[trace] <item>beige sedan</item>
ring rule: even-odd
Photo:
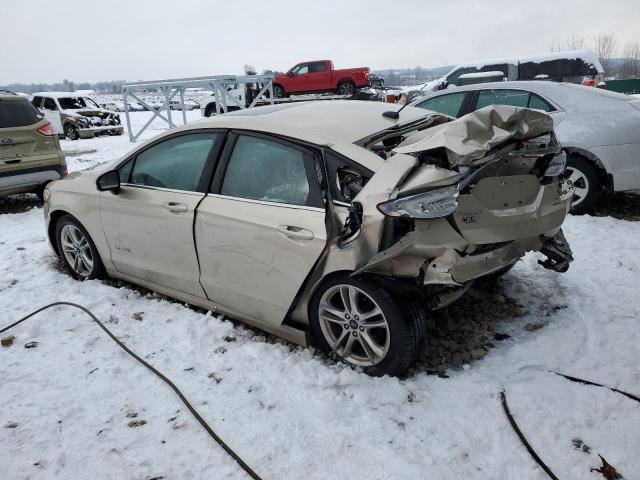
[[[551,119],[541,112],[511,107],[489,107],[457,120],[408,106],[397,117],[382,113],[399,107],[375,102],[337,101],[260,107],[224,115],[165,132],[110,165],[94,171],[78,172],[52,184],[46,191],[45,215],[50,242],[73,276],[80,279],[119,277],[188,303],[228,315],[302,345],[315,344],[325,352],[375,375],[404,373],[424,347],[424,322],[431,309],[444,307],[459,298],[476,279],[494,278],[504,273],[529,250],[538,250],[549,255],[543,266],[564,272],[572,256],[560,230],[570,202],[558,187],[565,160],[553,136]]]

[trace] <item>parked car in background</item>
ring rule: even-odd
[[[370,71],[368,67],[355,68],[335,70],[331,60],[321,60],[300,63],[290,69],[286,74],[276,75],[273,81],[274,97],[279,98],[286,97],[292,94],[334,92],[340,95],[355,95],[356,89],[370,86]]]
[[[238,105],[239,104],[247,107],[247,89],[245,85],[237,84],[229,84],[227,88],[228,95],[234,98],[238,104],[232,102],[228,102],[227,107],[227,111],[233,111],[241,109]],[[207,96],[206,96],[201,99],[199,108],[203,117],[209,117],[219,113],[223,113],[223,106],[218,100],[216,94],[212,94]]]
[[[562,196],[559,183],[565,159],[553,134],[553,121],[543,112],[504,106],[489,107],[460,120],[407,106],[396,119],[383,115],[391,107],[383,102],[333,101],[264,106],[230,113],[170,130],[139,146],[119,160],[91,171],[77,172],[49,186],[44,211],[50,242],[72,275],[83,280],[108,276],[120,277],[181,300],[228,315],[301,344],[314,343],[324,351],[374,375],[400,375],[413,363],[425,343],[425,321],[430,309],[448,305],[460,297],[475,280],[502,275],[530,249],[548,255],[542,266],[565,272],[572,256],[560,229],[569,208],[570,195]]]
[[[543,81],[524,82],[504,82],[480,84],[444,90],[414,100],[411,105],[445,114],[454,117],[460,117],[489,105],[509,105],[537,109],[547,112],[554,120],[554,129],[559,141],[568,154],[568,161],[563,188],[573,191],[572,213],[590,212],[598,202],[603,192],[613,192],[640,189],[640,98],[595,88],[572,84]]]
[[[588,50],[577,50],[573,51],[556,52],[533,56],[511,57],[474,61],[459,65],[443,77],[426,83],[409,87],[405,92],[411,97],[423,87],[422,94],[445,89],[451,86],[462,86],[499,81],[547,80],[580,84],[587,81],[590,86],[604,86],[600,83],[604,78],[604,70],[597,57],[594,53]]]
[[[185,99],[184,104],[179,100],[171,100],[170,103],[170,108],[173,110],[183,110],[183,109],[187,111],[196,109],[200,108],[199,105],[192,101],[186,100]]]
[[[31,192],[42,198],[44,188],[50,181],[60,179],[67,174],[66,163],[56,134],[50,122],[30,103],[29,99],[9,92],[0,90],[0,196]]]
[[[56,130],[58,134],[62,133],[67,139],[74,140],[81,138],[91,138],[97,135],[121,135],[124,130],[121,124],[120,116],[116,113],[102,108],[93,100],[86,96],[81,96],[71,92],[41,92],[32,94],[31,103],[39,109],[52,124],[61,124],[62,132]]]

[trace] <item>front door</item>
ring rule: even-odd
[[[118,193],[102,192],[100,198],[100,216],[111,253],[111,260],[119,272],[179,291],[205,298],[199,282],[199,269],[193,234],[193,225],[196,208],[204,196],[212,162],[222,134],[210,131],[185,133],[165,139],[152,145],[120,165],[121,188]]]
[[[321,193],[314,155],[308,150],[279,140],[256,134],[231,135],[210,194],[200,204],[195,223],[195,235],[201,270],[201,282],[209,298],[233,313],[272,326],[280,325],[309,273],[326,245],[325,208]]]

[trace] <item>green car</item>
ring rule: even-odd
[[[67,173],[67,166],[56,134],[52,126],[36,108],[26,98],[8,91],[0,90],[0,197],[15,194],[32,192],[42,198],[45,185],[50,182],[64,177]]]

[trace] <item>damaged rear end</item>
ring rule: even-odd
[[[365,273],[401,281],[405,288],[416,288],[427,294],[434,308],[445,306],[459,298],[474,280],[506,270],[529,251],[539,251],[548,257],[540,265],[559,272],[566,271],[572,259],[570,249],[561,231],[570,203],[570,195],[563,194],[560,182],[566,159],[555,137],[551,118],[542,112],[509,106],[490,106],[454,121],[435,116],[430,127],[419,131],[399,133],[395,147],[384,153],[389,157],[354,199],[346,226],[332,245],[327,265],[351,263],[354,277]],[[394,145],[392,131],[364,141],[363,146],[372,149],[379,144]]]

